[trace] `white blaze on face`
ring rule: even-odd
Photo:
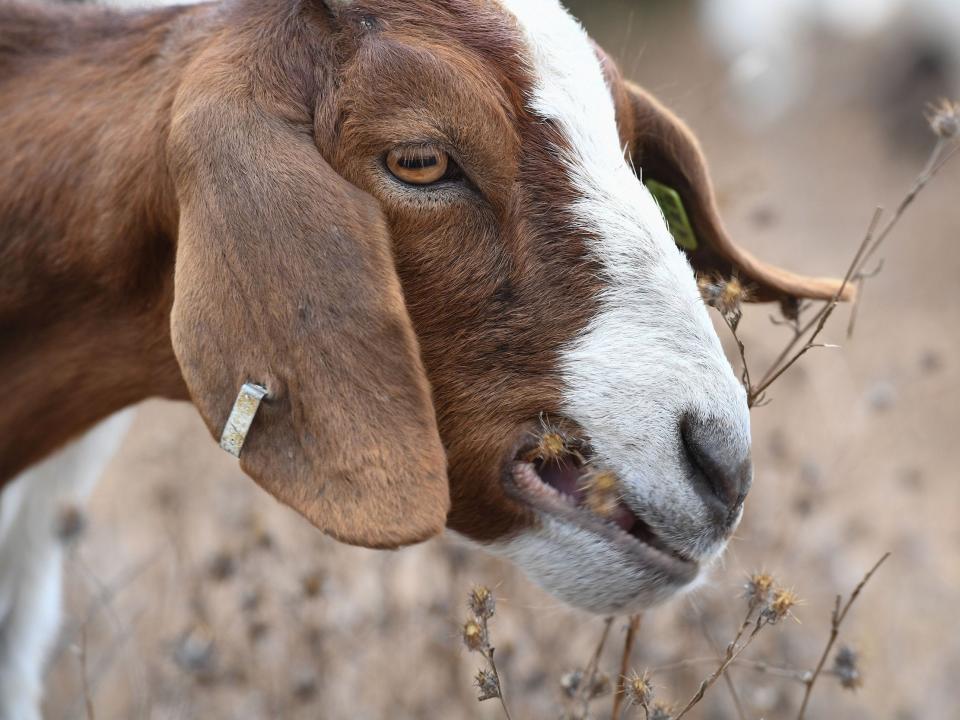
[[[618,472],[627,490],[625,501],[644,516],[666,540],[698,557],[717,553],[716,535],[704,530],[710,521],[690,479],[678,426],[683,414],[690,411],[717,421],[729,446],[739,453],[749,448],[749,424],[743,390],[733,375],[699,294],[691,267],[673,241],[659,207],[628,164],[618,135],[614,103],[592,44],[580,24],[554,0],[499,0],[499,4],[516,18],[527,42],[528,65],[536,78],[527,104],[532,113],[555,123],[567,140],[568,148],[558,149],[577,199],[572,210],[604,272],[604,289],[596,316],[561,356],[565,406],[563,412],[586,430],[599,459]],[[634,566],[617,571],[616,552],[585,533],[547,518],[542,529],[500,544],[497,550],[511,557],[549,589],[574,603],[608,612],[618,602],[650,602],[672,592]]]

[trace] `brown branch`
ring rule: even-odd
[[[462,637],[465,646],[471,651],[479,652],[486,661],[493,678],[492,687],[488,677],[481,669],[476,676],[476,682],[479,693],[478,700],[482,702],[497,697],[507,720],[512,720],[510,711],[504,697],[503,688],[498,668],[495,661],[495,648],[491,642],[489,623],[495,612],[495,600],[489,589],[483,586],[476,586],[469,595],[468,604],[472,615],[463,626]]]
[[[846,603],[841,609],[842,596],[837,595],[835,602],[835,606],[831,616],[831,628],[827,643],[811,676],[805,683],[805,690],[801,706],[797,716],[797,720],[803,720],[807,709],[814,685],[822,672],[831,650],[839,634],[840,626],[853,604],[859,596],[864,587],[878,569],[890,557],[890,552],[886,552],[866,574],[851,594]]]
[[[749,645],[766,624],[763,615],[758,616],[751,631],[742,644],[738,644],[746,629],[751,623],[752,607],[748,612],[743,624],[732,642],[728,645],[722,661],[710,676],[701,683],[697,691],[690,699],[681,711],[673,719],[679,720],[689,712],[695,705],[701,701],[708,689],[714,685],[727,669]]]
[[[794,336],[781,351],[777,358],[773,361],[767,371],[761,379],[761,384],[767,383],[771,374],[775,371],[786,358],[800,340],[810,331],[820,318],[821,314],[826,310],[826,303],[802,328],[798,325],[794,328]]]
[[[813,332],[802,347],[782,363],[778,370],[773,371],[776,365],[772,366],[758,387],[749,389],[748,393],[751,398],[762,398],[764,391],[771,385],[811,349],[824,346],[816,344],[816,340],[825,327],[826,323],[836,308],[852,278],[861,266],[861,262],[873,239],[875,230],[882,214],[882,208],[876,208],[869,224],[867,231],[856,252],[838,289],[834,295],[814,318],[808,323],[808,327],[816,322]],[[791,345],[795,345],[799,338],[795,338]]]
[[[611,616],[604,619],[604,627],[597,645],[588,664],[585,669],[581,683],[578,689],[578,694],[581,705],[581,717],[586,718],[589,714],[589,704],[591,700],[591,694],[599,665],[600,656],[608,638],[612,623],[614,618]]]
[[[794,336],[781,351],[765,373],[757,386],[753,386],[749,379],[743,345],[736,333],[736,326],[725,320],[732,330],[739,349],[744,368],[742,378],[748,394],[748,404],[751,408],[763,401],[765,391],[811,349],[831,346],[816,342],[848,286],[855,282],[859,291],[853,305],[847,331],[848,337],[852,335],[859,308],[860,297],[866,280],[879,272],[879,268],[871,273],[864,272],[864,268],[883,244],[922,191],[951,159],[960,152],[960,143],[951,143],[939,138],[923,168],[886,223],[877,231],[883,210],[879,207],[875,210],[867,230],[836,294],[822,306],[820,310],[801,327],[798,322],[794,327]],[[805,336],[807,340],[797,349]]]
[[[813,671],[774,665],[763,661],[739,658],[730,664],[730,668],[738,668],[795,681],[802,684],[806,684],[812,676]],[[719,656],[711,656],[709,657],[691,658],[652,668],[649,672],[653,674],[673,671],[704,664],[710,664],[722,662],[723,658]],[[825,675],[838,675],[833,669],[824,669],[820,674]]]
[[[611,720],[619,720],[625,693],[624,683],[630,667],[630,659],[642,618],[642,614],[633,614],[629,618],[621,659],[619,675],[617,681],[611,715]]]
[[[755,403],[760,401],[763,398],[758,398],[754,399],[751,392],[753,386],[746,356],[745,345],[739,336],[737,330],[739,322],[739,315],[732,319],[726,313],[721,313],[721,316],[728,327],[737,345],[741,361],[742,370],[741,375],[741,382],[748,392],[748,406],[752,407]]]
[[[732,678],[729,673],[724,673],[722,676],[730,694],[740,720],[747,720],[746,713]],[[711,648],[715,653],[719,654],[719,647],[702,616],[701,615],[700,622],[701,628]]]
[[[494,658],[495,647],[489,646],[481,651],[482,656],[486,658],[489,666],[495,677],[498,690],[498,697],[505,716],[508,720],[512,720],[510,712],[503,695],[503,686],[501,682],[498,670]]]
[[[923,169],[916,179],[910,189],[898,205],[890,219],[878,234],[864,256],[857,274],[858,289],[862,290],[865,280],[877,273],[863,274],[862,269],[884,242],[910,206],[925,187],[952,158],[960,149],[960,144],[956,144],[944,155],[948,142],[940,137],[933,149]],[[855,318],[860,299],[859,292],[852,308],[852,314]],[[852,321],[848,327],[848,337],[852,335],[854,325]]]

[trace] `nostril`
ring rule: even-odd
[[[726,514],[732,517],[738,512],[750,488],[753,473],[749,450],[743,447],[743,443],[737,441],[735,433],[725,430],[722,422],[708,420],[693,414],[686,414],[680,423],[680,433],[685,451],[692,465],[697,469],[713,498],[721,503]]]

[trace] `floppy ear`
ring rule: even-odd
[[[171,327],[174,349],[193,400],[213,435],[218,439],[242,384],[250,380],[268,388],[240,455],[240,467],[268,491],[338,540],[371,547],[393,547],[425,539],[443,530],[450,502],[446,466],[427,380],[391,256],[390,238],[376,200],[340,177],[316,150],[308,116],[294,121],[257,103],[252,93],[232,91],[215,75],[178,94],[168,148],[180,211]]]
[[[841,287],[841,280],[805,277],[765,263],[734,243],[726,232],[720,219],[705,160],[695,136],[684,123],[638,85],[627,82],[625,86],[633,122],[631,152],[633,161],[644,182],[658,200],[677,242],[687,253],[693,267],[700,274],[717,273],[727,278],[735,273],[753,289],[749,299],[760,302],[779,301],[786,307],[794,306],[798,299],[831,299]],[[853,285],[846,285],[841,299],[853,299]]]

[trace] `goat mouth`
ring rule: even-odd
[[[547,460],[541,458],[529,459],[521,453],[511,465],[505,484],[510,495],[535,510],[586,530],[624,551],[643,566],[652,566],[679,584],[692,583],[699,571],[698,563],[670,546],[622,500],[619,489],[619,480],[610,472],[598,473],[573,456]]]

